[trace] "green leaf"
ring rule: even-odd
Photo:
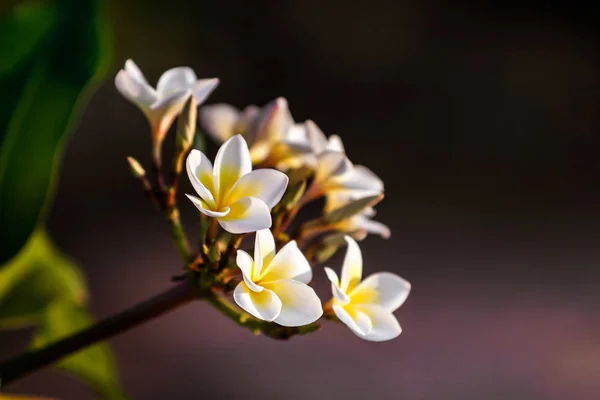
[[[365,208],[373,206],[378,203],[382,200],[384,196],[382,193],[378,195],[370,196],[358,199],[332,211],[324,216],[325,221],[331,224],[336,223],[351,217],[359,213],[365,209]]]
[[[0,328],[17,328],[39,322],[47,306],[57,300],[67,300],[74,304],[83,306],[87,298],[85,280],[80,270],[67,258],[55,249],[47,234],[41,230],[37,230],[32,236],[20,253],[0,271]]]
[[[56,8],[36,3],[24,3],[16,6],[9,15],[7,15],[0,25],[0,37],[9,38],[11,40],[4,40],[0,42],[0,76],[5,74],[16,68],[44,43],[44,40],[52,30],[53,26],[57,23],[58,15]]]
[[[0,136],[0,244],[0,265],[12,258],[23,246],[45,213],[47,202],[52,196],[54,178],[63,145],[74,124],[91,89],[107,69],[108,51],[107,44],[106,23],[97,0],[63,0],[47,4],[33,3],[16,8],[0,22],[0,37],[11,39],[1,41],[0,50]]]
[[[108,345],[103,343],[93,345],[58,362],[55,366],[78,377],[90,385],[104,400],[119,400],[126,398],[121,391],[116,372],[116,364]],[[53,303],[46,311],[43,323],[34,335],[32,346],[36,348],[42,347],[80,330],[92,324],[93,320],[89,313],[81,307],[67,300],[62,300]]]
[[[44,230],[38,229],[34,233],[21,252],[8,263],[0,272],[0,328],[13,328],[34,324],[38,325],[33,341],[34,347],[41,347],[83,328],[93,321],[85,309],[87,297],[85,281],[79,268],[55,248]],[[124,399],[119,387],[114,360],[107,344],[97,344],[59,362],[56,366],[75,375],[86,382],[105,399]]]

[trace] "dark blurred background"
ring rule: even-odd
[[[88,272],[94,313],[101,318],[163,290],[181,269],[166,226],[129,174],[125,157],[131,155],[148,165],[149,135],[144,116],[116,92],[112,79],[127,58],[133,58],[153,85],[164,70],[181,64],[193,67],[199,77],[219,77],[222,83],[207,103],[262,104],[278,96],[286,96],[295,120],[314,119],[327,134],[341,134],[351,159],[372,169],[386,182],[386,198],[378,207],[378,219],[392,228],[390,241],[370,236],[363,244],[366,273],[390,269],[413,283],[413,293],[396,314],[405,332],[393,342],[374,344],[358,340],[345,326],[329,323],[319,333],[284,343],[253,336],[202,303],[192,305],[113,339],[126,391],[135,399],[456,399],[599,399],[600,393],[600,137],[598,130],[599,57],[597,52],[598,6],[580,2],[538,2],[334,1],[112,1],[108,2],[117,47],[112,73],[92,99],[66,151],[49,228],[61,249],[79,261]],[[66,400],[92,399],[92,394],[66,376],[44,370],[10,387],[12,391],[51,395]],[[27,342],[22,333],[0,334],[3,356]],[[331,294],[323,273],[317,269],[313,285],[324,299]],[[189,203],[181,202],[185,225],[194,231],[196,212]],[[328,264],[339,270],[340,254]]]

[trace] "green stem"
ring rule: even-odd
[[[186,263],[190,262],[192,257],[189,242],[186,235],[181,222],[178,209],[175,208],[169,211],[167,217],[171,228],[171,232],[172,238],[177,249],[179,253],[182,258]]]

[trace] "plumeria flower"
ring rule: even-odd
[[[348,247],[342,268],[341,280],[332,269],[326,267],[325,271],[332,284],[333,297],[332,302],[332,307],[334,314],[357,335],[365,340],[374,341],[385,341],[399,336],[402,330],[393,312],[404,303],[411,289],[410,283],[393,273],[383,272],[373,274],[361,282],[362,276],[362,254],[358,245],[351,237],[345,236]]]
[[[367,168],[360,165],[354,165],[343,152],[326,150],[317,156],[316,168],[314,179],[305,195],[305,202],[326,195],[334,194],[357,198],[367,196],[379,194],[384,191],[384,185],[380,178]]]
[[[285,98],[280,97],[261,108],[254,106],[248,106],[242,111],[228,104],[216,104],[203,107],[200,112],[200,118],[203,129],[218,143],[222,143],[237,134],[242,134],[249,144],[250,153],[253,164],[263,164],[276,166],[280,169],[286,169],[297,164],[295,155],[299,153],[305,153],[309,151],[307,142],[303,136],[303,128],[301,124],[295,124]]]
[[[151,86],[135,63],[131,60],[126,60],[124,69],[119,71],[115,79],[115,85],[121,94],[140,108],[149,120],[155,142],[161,143],[173,120],[180,112],[190,95],[195,95],[197,104],[201,104],[216,87],[220,81],[216,78],[198,80],[193,70],[188,67],[178,67],[167,70],[159,78],[156,89]]]
[[[380,222],[372,220],[376,213],[373,207],[366,207],[364,210],[353,216],[337,223],[332,227],[336,230],[350,234],[355,240],[363,240],[369,233],[378,235],[387,240],[391,235],[389,227]],[[327,214],[348,204],[353,201],[360,199],[337,193],[333,193],[326,196],[324,212]]]
[[[272,321],[280,325],[292,327],[307,325],[319,319],[323,313],[321,303],[314,290],[307,285],[312,278],[312,269],[305,257],[298,247],[295,241],[288,242],[277,254],[273,236],[269,229],[256,232],[254,259],[247,253],[242,250],[237,251],[237,264],[241,270],[243,279],[234,290],[233,298],[240,307],[255,317],[267,321]]]
[[[259,107],[252,105],[247,106],[244,110],[240,110],[230,104],[222,103],[204,106],[200,110],[200,121],[203,128],[206,132],[215,142],[219,144],[223,143],[235,135],[239,134],[244,136],[247,141],[252,145],[252,141],[248,133],[250,128],[260,111]]]
[[[343,144],[340,137],[336,135],[332,135],[328,138],[320,128],[311,120],[307,120],[305,123],[306,138],[311,148],[312,153],[318,156],[326,151],[339,152],[344,153],[345,151]]]
[[[310,148],[310,154],[300,154],[296,156],[302,160],[301,164],[314,168],[315,172],[314,179],[305,196],[305,202],[325,195],[331,195],[358,198],[382,193],[384,189],[383,181],[365,166],[355,165],[346,156],[343,144],[338,135],[332,135],[328,138],[318,126],[310,119],[303,124],[302,137],[299,141],[304,143],[297,148]]]
[[[198,150],[192,150],[188,156],[186,164],[188,176],[199,197],[187,196],[201,212],[210,217],[216,218],[223,229],[234,234],[252,232],[271,227],[272,221],[270,211],[280,200],[286,190],[289,178],[281,172],[273,169],[260,169],[253,171],[247,144],[241,135],[235,135],[222,145],[216,155],[214,167],[206,156]]]

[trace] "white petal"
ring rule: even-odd
[[[211,210],[209,206],[202,200],[194,196],[186,194],[186,195],[198,209],[202,213],[210,217],[217,218],[226,217],[230,212],[230,208],[226,206],[222,212],[216,211]]]
[[[287,187],[289,180],[287,175],[279,171],[272,169],[258,169],[250,172],[239,179],[234,185],[224,201],[225,205],[241,198],[250,196],[261,199],[271,209],[280,201]]]
[[[260,274],[264,265],[269,265],[276,252],[276,247],[274,237],[269,229],[264,229],[256,232],[255,239],[254,258],[256,259],[253,279],[257,280],[260,278]]]
[[[243,250],[237,250],[236,263],[242,272],[243,279],[249,289],[255,292],[261,292],[264,288],[261,286],[254,283],[252,279],[254,267],[254,263],[251,256]]]
[[[330,136],[327,144],[325,150],[330,151],[345,152],[344,146],[342,141],[340,137],[336,135],[331,135],[333,136]]]
[[[337,286],[339,286],[339,279],[337,273],[332,269],[328,267],[324,267],[325,272],[327,277],[330,281],[332,283]]]
[[[161,134],[165,135],[173,120],[180,112],[188,98],[193,94],[191,90],[176,92],[165,97],[161,98],[151,105],[147,114],[151,121],[151,123]]]
[[[176,92],[161,98],[154,102],[150,107],[150,111],[158,115],[163,116],[168,115],[173,117],[178,114],[179,114],[183,106],[187,100],[193,93],[191,90],[185,90]]]
[[[200,120],[203,128],[212,139],[218,143],[223,143],[234,135],[235,131],[235,127],[240,117],[240,113],[238,109],[228,104],[215,104],[200,108]]]
[[[257,120],[255,136],[255,141],[271,141],[282,140],[285,133],[293,123],[293,120],[289,111],[287,100],[282,97],[281,96],[263,108],[263,110]]]
[[[400,307],[405,301],[410,293],[411,287],[409,282],[395,274],[387,272],[380,272],[369,276],[363,281],[349,294],[353,304],[357,304],[362,299],[367,299],[366,301],[370,303],[375,303],[384,307],[391,312]],[[368,301],[371,292],[375,293],[376,298],[374,302]]]
[[[186,168],[189,180],[200,197],[212,207],[215,207],[215,200],[211,191],[212,189],[213,191],[212,178],[213,167],[210,161],[200,150],[192,149],[187,158],[186,163]]]
[[[402,330],[395,316],[387,309],[383,307],[374,305],[367,306],[361,306],[356,308],[368,316],[372,324],[372,330],[363,339],[370,341],[385,341],[393,339],[401,334]]]
[[[239,133],[244,135],[248,142],[248,143],[253,144],[255,140],[256,131],[255,130],[257,119],[260,114],[260,108],[254,105],[248,105],[242,112],[239,120],[235,127],[235,133]]]
[[[286,145],[296,152],[307,153],[312,153],[312,146],[307,136],[307,132],[305,124],[293,124],[287,131],[283,140]]]
[[[224,230],[234,234],[253,232],[263,229],[270,228],[272,223],[270,211],[266,204],[259,199],[251,197],[247,197],[229,205],[230,212],[224,217],[218,219],[219,223]]]
[[[332,304],[332,308],[338,318],[345,324],[357,335],[363,338],[371,332],[372,328],[372,323],[370,318],[361,311],[356,310],[352,309],[352,314],[349,313],[347,309],[336,304]]]
[[[316,154],[322,153],[326,148],[328,144],[327,138],[321,129],[311,120],[307,120],[305,123],[306,129],[306,133],[311,144],[313,152]]]
[[[133,77],[124,70],[120,70],[115,78],[115,85],[118,91],[126,98],[138,106],[146,113],[151,105],[156,101],[156,95],[153,88],[152,88],[146,83],[141,82]]]
[[[375,216],[376,214],[376,210],[372,207],[367,207],[362,211],[362,215],[363,215],[367,217],[371,217],[371,218]]]
[[[157,93],[162,97],[170,95],[176,92],[185,91],[192,88],[192,87],[196,81],[196,75],[192,69],[188,67],[175,67],[164,72],[159,79],[157,85]]]
[[[362,265],[363,267],[362,254],[360,248],[355,240],[348,236],[344,236],[348,246],[342,268],[341,275],[340,289],[345,293],[349,293],[353,288],[357,286],[361,279],[362,275]]]
[[[384,189],[384,185],[380,178],[367,168],[360,165],[355,166],[340,178],[344,188],[349,189],[365,191],[367,193],[381,193]]]
[[[126,72],[130,77],[147,86],[150,86],[147,81],[145,77],[139,68],[135,63],[133,60],[129,59],[127,60],[126,60],[124,69]]]
[[[191,88],[196,98],[197,104],[200,104],[206,100],[206,99],[219,84],[219,78],[211,78],[209,79],[202,79],[197,81],[193,84]]]
[[[294,280],[303,283],[309,283],[312,278],[312,269],[306,258],[302,252],[298,247],[296,241],[290,241],[277,253],[269,265],[262,269],[260,279],[261,283],[273,282],[287,280]]]
[[[248,148],[247,143],[241,135],[235,135],[224,143],[219,149],[215,158],[213,173],[216,189],[220,195],[219,198],[223,198],[240,178],[248,173],[252,170],[252,165]]]
[[[366,232],[380,235],[382,238],[387,239],[391,236],[391,232],[388,226],[380,222],[372,220],[363,216],[357,216],[353,218],[353,219],[358,227],[365,230]]]
[[[290,326],[290,327],[307,325],[319,319],[323,313],[321,302],[314,290],[306,284],[289,280],[291,281],[283,281],[265,285],[265,289],[271,290],[278,296],[282,303],[281,312],[274,321],[283,326]]]
[[[243,281],[234,289],[233,297],[236,303],[243,309],[255,317],[267,321],[273,321],[280,313],[282,306],[281,300],[271,291],[266,289],[260,292],[252,292]]]
[[[352,165],[344,153],[337,152],[325,151],[319,155],[317,162],[317,169],[315,175],[315,182],[323,182],[332,177],[342,176],[352,169]]]
[[[325,271],[328,278],[331,282],[331,288],[334,298],[339,302],[344,305],[349,304],[350,300],[349,296],[340,289],[339,284],[339,279],[335,271],[330,268],[324,267]]]

